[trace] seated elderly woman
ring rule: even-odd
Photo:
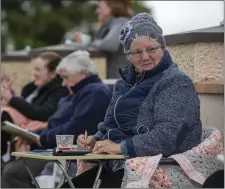
[[[200,119],[200,102],[196,93],[194,85],[192,81],[187,75],[180,71],[176,64],[172,60],[169,53],[165,48],[166,44],[160,28],[152,17],[145,13],[142,13],[137,15],[124,25],[121,31],[120,40],[131,64],[125,68],[120,70],[121,79],[115,84],[112,100],[108,108],[106,116],[103,122],[99,124],[99,131],[94,135],[88,137],[87,141],[84,140],[84,135],[79,136],[77,142],[79,149],[90,149],[96,154],[106,153],[111,154],[122,154],[127,158],[150,156],[161,154],[166,157],[177,153],[181,153],[190,149],[197,145],[201,142],[202,126]],[[102,181],[100,187],[106,188],[108,187],[115,188],[120,187],[124,173],[124,161],[118,160],[107,161],[100,177]],[[92,187],[98,169],[96,167],[79,175],[72,180],[77,188],[87,188]],[[61,187],[69,187],[67,183]]]
[[[47,128],[39,133],[40,135],[40,144],[41,148],[52,148],[56,147],[56,135],[74,135],[75,142],[79,134],[85,133],[85,129],[89,134],[96,134],[98,123],[104,120],[105,115],[112,96],[110,88],[104,84],[98,75],[95,65],[91,60],[87,51],[77,51],[72,53],[63,59],[59,64],[56,69],[63,80],[62,85],[70,90],[70,94],[60,100],[57,111],[49,119],[47,123]],[[24,187],[28,188],[33,186],[32,182],[22,160],[18,158],[18,160],[11,162],[4,167],[2,178],[2,186],[15,188],[16,187]],[[29,160],[28,163],[35,177],[39,175],[44,168],[46,161]]]

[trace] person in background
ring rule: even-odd
[[[94,154],[100,154],[104,153],[111,154],[122,154],[127,159],[146,156],[152,156],[161,154],[165,157],[169,157],[170,155],[184,152],[196,146],[201,142],[202,126],[200,118],[200,102],[193,83],[191,79],[184,73],[180,71],[176,64],[172,60],[169,53],[166,48],[166,45],[162,30],[151,16],[146,13],[140,13],[127,22],[122,29],[120,35],[120,40],[126,54],[131,64],[120,70],[121,79],[117,81],[114,88],[112,100],[106,114],[104,122],[100,123],[96,134],[90,135],[86,141],[84,135],[80,135],[77,141],[78,149],[91,149]],[[107,160],[100,176],[101,181],[100,188],[120,188],[124,174],[124,160]],[[93,186],[94,181],[98,168],[97,166],[71,179],[76,188],[89,188]],[[69,187],[68,182],[61,187]]]
[[[57,75],[55,70],[61,58],[57,53],[51,52],[43,52],[36,58],[31,61],[34,78],[34,81],[29,83],[22,88],[21,96],[15,96],[11,93],[10,88],[2,86],[1,96],[4,101],[4,105],[1,104],[1,122],[6,121],[10,121],[16,124],[28,123],[30,119],[33,125],[40,122],[46,122],[49,117],[53,115],[57,108],[57,105],[60,99],[68,94],[68,90],[64,87],[61,86],[62,79]],[[3,155],[7,149],[7,141],[11,140],[11,135],[3,131],[1,133],[1,150]]]
[[[3,70],[1,74],[1,84],[2,88],[6,88],[9,89],[10,93],[11,91],[12,96],[15,96],[16,93],[15,92],[13,88],[12,89],[12,85],[14,81],[17,77],[17,72],[15,72],[11,74],[7,73]]]
[[[40,143],[43,149],[56,147],[56,135],[74,135],[74,141],[76,142],[78,136],[86,131],[90,134],[93,135],[97,130],[98,123],[104,120],[105,114],[110,102],[112,94],[110,88],[102,82],[97,73],[95,65],[91,60],[87,51],[76,51],[63,59],[58,66],[56,70],[63,80],[62,85],[68,88],[70,92],[70,94],[60,100],[57,110],[54,115],[50,117],[47,123],[47,128],[39,133],[40,135]],[[33,185],[31,179],[28,174],[23,161],[20,159],[11,163],[3,169],[2,181],[3,183],[2,187],[32,187]],[[44,168],[44,161],[29,160],[28,163],[34,176],[38,176]]]
[[[131,8],[132,2],[125,0],[115,1],[111,1],[97,0],[97,7],[96,12],[98,17],[98,21],[100,24],[100,28],[90,46],[95,48],[106,53],[107,65],[107,78],[114,79],[119,78],[118,69],[127,65],[128,65],[128,61],[123,51],[122,45],[120,44],[119,39],[120,30],[122,27],[129,19],[132,15],[132,10]],[[75,31],[75,38],[76,42],[82,43],[80,33]]]

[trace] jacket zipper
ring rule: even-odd
[[[117,124],[118,128],[120,128],[118,121],[117,123],[116,114],[116,106],[119,100],[123,95],[119,96],[119,97],[116,102],[114,108],[114,117],[115,121]]]
[[[116,123],[118,127],[119,128],[120,128],[119,124],[116,118],[116,106],[119,100],[123,95],[119,96],[119,97],[116,102],[114,108],[114,118]],[[139,80],[141,81],[136,82],[134,86],[132,86],[132,85],[127,83],[122,79],[125,84],[131,87],[132,90],[136,85],[142,81],[145,75],[145,73],[144,73],[141,79]],[[114,129],[110,129],[108,132],[108,140],[109,138],[109,132]]]

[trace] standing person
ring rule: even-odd
[[[96,11],[98,18],[99,23],[100,21],[100,29],[97,34],[94,40],[90,45],[90,46],[95,48],[106,53],[107,65],[107,78],[113,79],[115,78],[119,78],[118,69],[127,65],[128,65],[128,61],[125,54],[124,54],[122,46],[119,41],[120,30],[122,27],[129,19],[132,15],[132,11],[131,8],[132,2],[125,0],[115,1],[111,1],[97,0],[97,7]],[[78,42],[82,42],[81,37],[78,32],[75,32],[75,40]]]
[[[166,157],[175,154],[181,153],[193,148],[201,142],[202,126],[200,118],[200,102],[193,83],[191,79],[176,66],[166,48],[166,45],[162,30],[151,16],[145,13],[140,13],[134,17],[121,29],[120,40],[123,45],[126,54],[131,64],[120,70],[121,79],[115,84],[112,100],[108,109],[104,121],[99,126],[99,131],[95,134],[88,137],[86,142],[84,135],[79,136],[77,142],[79,149],[91,149],[93,153],[98,154],[104,153],[113,154],[122,154],[128,159],[137,157],[150,156],[161,154]],[[107,160],[100,176],[101,182],[100,188],[120,188],[124,174],[124,160]],[[95,167],[79,175],[72,180],[76,188],[89,188],[93,186],[98,167]],[[67,183],[62,187],[69,187]]]

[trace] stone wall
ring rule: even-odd
[[[222,43],[192,43],[188,44],[183,44],[171,45],[167,47],[173,59],[178,65],[180,69],[186,73],[192,78],[195,83],[209,79],[213,79],[218,80],[223,79],[224,71],[224,66],[223,62],[224,56],[224,44]]]

